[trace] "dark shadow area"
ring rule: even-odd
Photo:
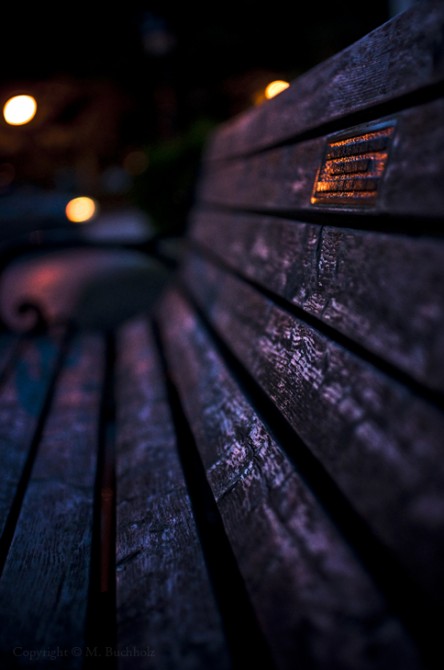
[[[113,234],[122,240],[136,238],[126,211],[137,211],[145,220],[145,234],[166,234],[180,239],[185,233],[204,146],[215,126],[255,105],[264,104],[266,85],[276,79],[288,82],[377,28],[403,7],[401,2],[376,1],[368,12],[348,0],[304,5],[279,2],[271,7],[246,0],[217,7],[167,2],[120,3],[101,8],[80,5],[57,8],[27,7],[25,12],[8,7],[3,18],[4,33],[0,45],[0,57],[4,65],[0,79],[0,107],[15,94],[34,96],[38,107],[34,119],[23,125],[13,125],[0,116],[0,244],[18,238],[29,241],[30,250],[41,231],[55,231],[61,241],[72,237],[75,225],[67,219],[65,208],[70,199],[81,195],[95,199],[96,216],[79,232],[101,230],[103,219],[113,218]],[[108,291],[101,270],[97,270],[97,287],[83,303],[90,323],[92,304],[98,305],[98,319],[107,322],[108,294],[114,294],[113,306],[117,307],[117,296],[127,295],[125,315],[137,292],[139,300],[142,292],[150,294],[148,278],[137,275],[121,277],[117,265]],[[91,257],[82,269],[76,260],[74,272],[90,276]],[[63,283],[54,283],[54,290],[63,302]],[[152,279],[157,293],[157,273]]]

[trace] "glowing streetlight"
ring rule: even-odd
[[[10,125],[15,125],[15,126],[27,124],[34,118],[37,110],[37,103],[34,97],[30,95],[16,95],[7,100],[3,108],[3,115],[6,122]]]
[[[91,220],[97,212],[97,204],[93,199],[85,196],[82,196],[71,199],[66,205],[65,212],[68,220],[74,223],[84,223]]]
[[[270,99],[274,97],[290,86],[288,82],[281,80],[276,80],[269,83],[266,87],[264,92],[266,99]]]

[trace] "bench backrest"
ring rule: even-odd
[[[427,3],[403,14],[297,80],[279,96],[231,121],[215,133],[206,153],[191,223],[189,247],[180,276],[180,288],[171,290],[162,304],[159,319],[169,368],[262,631],[279,666],[292,668],[296,658],[305,658],[309,667],[363,667],[371,645],[381,667],[417,667],[412,645],[443,658],[437,633],[443,622],[444,498],[443,417],[444,381],[444,99],[443,7]],[[379,622],[370,632],[369,620]]]

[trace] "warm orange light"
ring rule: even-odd
[[[70,200],[66,206],[65,211],[68,220],[74,223],[85,223],[93,218],[97,211],[97,204],[93,199],[85,196],[81,196]]]
[[[281,80],[276,80],[269,83],[266,87],[264,92],[267,99],[270,99],[274,97],[290,86],[288,82]]]
[[[34,97],[29,95],[17,95],[10,98],[5,104],[3,108],[3,115],[6,122],[11,125],[23,125],[30,122],[35,116],[37,109],[37,103]]]

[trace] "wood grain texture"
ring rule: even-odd
[[[442,363],[444,344],[444,246],[442,240],[348,230],[271,217],[200,210],[196,212],[190,236],[215,254],[234,270],[255,281],[369,349],[432,389],[444,391],[444,367]]]
[[[59,349],[59,343],[55,340],[44,338],[37,338],[27,342],[0,391],[0,459],[3,473],[0,483],[0,535],[4,532],[5,525],[29,451],[30,447],[50,381]]]
[[[186,487],[176,448],[176,439],[159,366],[148,326],[144,321],[134,321],[120,333],[118,343],[117,394],[118,407],[117,440],[117,592],[118,646],[124,648],[151,649],[154,655],[149,658],[121,658],[119,668],[187,669],[208,668],[222,669],[231,667],[225,651],[221,623],[209,582]]]
[[[208,264],[189,258],[184,275],[185,281],[212,322],[239,359],[270,397],[306,444],[318,458],[352,503],[386,545],[392,550],[411,578],[437,606],[441,608],[444,588],[441,565],[444,558],[444,498],[443,493],[444,471],[441,456],[444,415],[405,388],[312,328],[275,305],[246,284]]]
[[[97,453],[98,414],[102,377],[102,341],[91,335],[75,341],[70,351],[61,374],[22,507],[11,547],[0,582],[0,603],[1,623],[0,644],[8,667],[28,667],[29,659],[26,653],[18,653],[13,650],[64,650],[65,655],[50,661],[43,656],[34,659],[32,665],[37,668],[59,667],[68,668],[81,668],[85,651],[85,627],[89,581],[94,489]],[[79,657],[70,651],[77,646],[83,651]]]
[[[318,171],[321,166],[327,141],[331,135],[277,148],[250,157],[207,166],[202,175],[198,189],[199,199],[204,203],[226,207],[256,211],[288,213],[315,212],[344,212],[417,217],[442,217],[444,206],[444,191],[442,187],[444,168],[444,133],[442,127],[442,119],[444,115],[444,99],[374,120],[380,123],[395,121],[396,125],[386,170],[380,183],[376,202],[370,206],[322,204],[311,204],[311,198]],[[365,131],[365,125],[346,129],[352,134],[358,135]]]
[[[207,160],[212,160],[242,155],[280,143],[332,121],[390,101],[444,79],[444,10],[441,2],[425,2],[383,25],[343,51],[317,66],[294,81],[289,89],[260,107],[253,108],[222,126],[215,135],[207,152]]]
[[[366,668],[422,667],[417,652],[350,550],[337,533],[280,448],[273,440],[238,388],[207,334],[188,306],[178,294],[171,292],[163,302],[161,316],[169,362],[200,451],[209,482],[259,620],[268,639],[278,668],[291,670],[296,667],[317,669],[338,668],[354,670]]]

